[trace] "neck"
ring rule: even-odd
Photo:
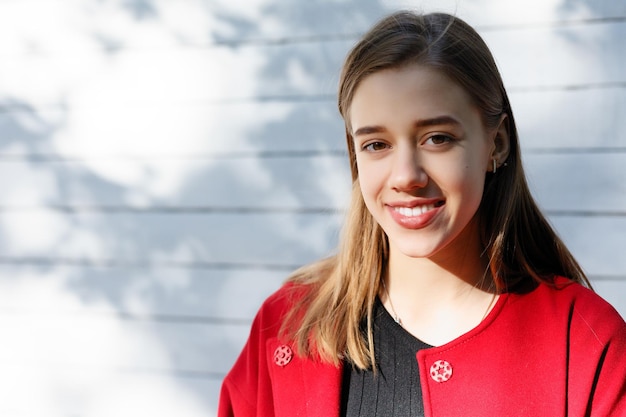
[[[432,345],[440,345],[453,339],[468,331],[482,321],[493,306],[496,297],[486,257],[482,256],[478,245],[453,251],[452,255],[427,258],[413,258],[407,257],[390,247],[385,286],[381,288],[381,298],[386,308],[393,316],[397,316],[405,329],[423,341]]]
[[[471,291],[491,292],[492,280],[486,263],[480,262],[470,265],[470,260],[458,268],[445,267],[428,259],[395,259],[390,255],[386,279],[387,288],[390,294],[394,294],[396,298],[410,299],[413,304],[427,305],[431,304],[439,304],[447,302],[454,302]]]
[[[439,302],[443,299],[453,299],[469,289],[477,289],[489,292],[493,282],[489,270],[487,257],[483,255],[481,245],[477,243],[456,248],[453,243],[445,250],[432,257],[418,258],[411,258],[401,253],[391,245],[387,267],[387,282],[389,290],[393,289],[419,299],[423,298],[428,299],[437,298]]]

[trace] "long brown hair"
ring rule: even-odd
[[[464,88],[481,114],[486,127],[494,129],[506,114],[510,150],[506,163],[497,172],[486,174],[484,191],[478,214],[484,252],[489,258],[489,266],[497,292],[514,291],[522,285],[544,283],[552,284],[556,274],[590,286],[584,272],[540,211],[529,191],[522,165],[515,121],[503,82],[489,49],[478,33],[460,18],[441,13],[420,15],[404,11],[388,16],[375,25],[353,48],[346,58],[339,83],[338,106],[346,126],[346,137],[353,182],[351,201],[337,255],[295,271],[289,281],[309,286],[304,298],[294,307],[283,328],[295,341],[297,349],[302,355],[315,355],[326,361],[337,363],[344,357],[363,370],[374,364],[372,325],[372,307],[381,285],[387,260],[388,244],[386,235],[366,208],[359,186],[355,152],[348,113],[355,92],[363,79],[378,71],[417,64],[440,71]]]

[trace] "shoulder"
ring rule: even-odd
[[[291,282],[286,282],[277,290],[264,301],[259,310],[254,322],[261,324],[261,329],[266,329],[269,327],[279,327],[295,306],[302,302],[311,291],[311,285]]]
[[[528,294],[513,296],[526,301],[521,303],[550,321],[554,323],[564,320],[569,323],[570,331],[586,335],[603,345],[616,338],[625,343],[626,339],[626,324],[623,319],[613,306],[592,290],[580,284],[563,277],[556,277],[553,284],[541,284],[533,291]]]
[[[590,332],[601,344],[605,344],[612,340],[619,339],[622,345],[626,345],[626,324],[623,319],[613,306],[596,293],[591,290],[576,283],[571,283],[561,290],[566,296],[571,298],[571,305],[572,323],[576,323],[581,329]]]
[[[307,265],[295,271],[278,290],[269,296],[262,305],[257,316],[259,320],[283,321],[296,307],[300,310],[299,314],[302,314],[306,308],[305,306],[314,298],[323,282],[325,282],[335,265],[335,257],[323,259],[314,263]]]

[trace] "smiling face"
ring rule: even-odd
[[[349,117],[355,149],[359,183],[366,206],[388,237],[391,256],[425,257],[433,259],[454,259],[459,249],[481,246],[475,216],[481,201],[486,173],[491,170],[497,129],[486,130],[479,112],[463,89],[440,72],[418,65],[399,68],[380,71],[366,77],[357,87],[349,109]]]

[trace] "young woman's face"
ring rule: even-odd
[[[398,252],[410,257],[432,257],[444,255],[448,260],[455,257],[454,251],[480,244],[475,216],[481,200],[486,172],[491,170],[491,166],[495,132],[486,130],[479,112],[463,89],[440,72],[421,66],[415,65],[399,69],[381,71],[368,76],[359,85],[354,95],[349,112],[355,147],[360,186],[366,206],[388,236],[392,256]]]

